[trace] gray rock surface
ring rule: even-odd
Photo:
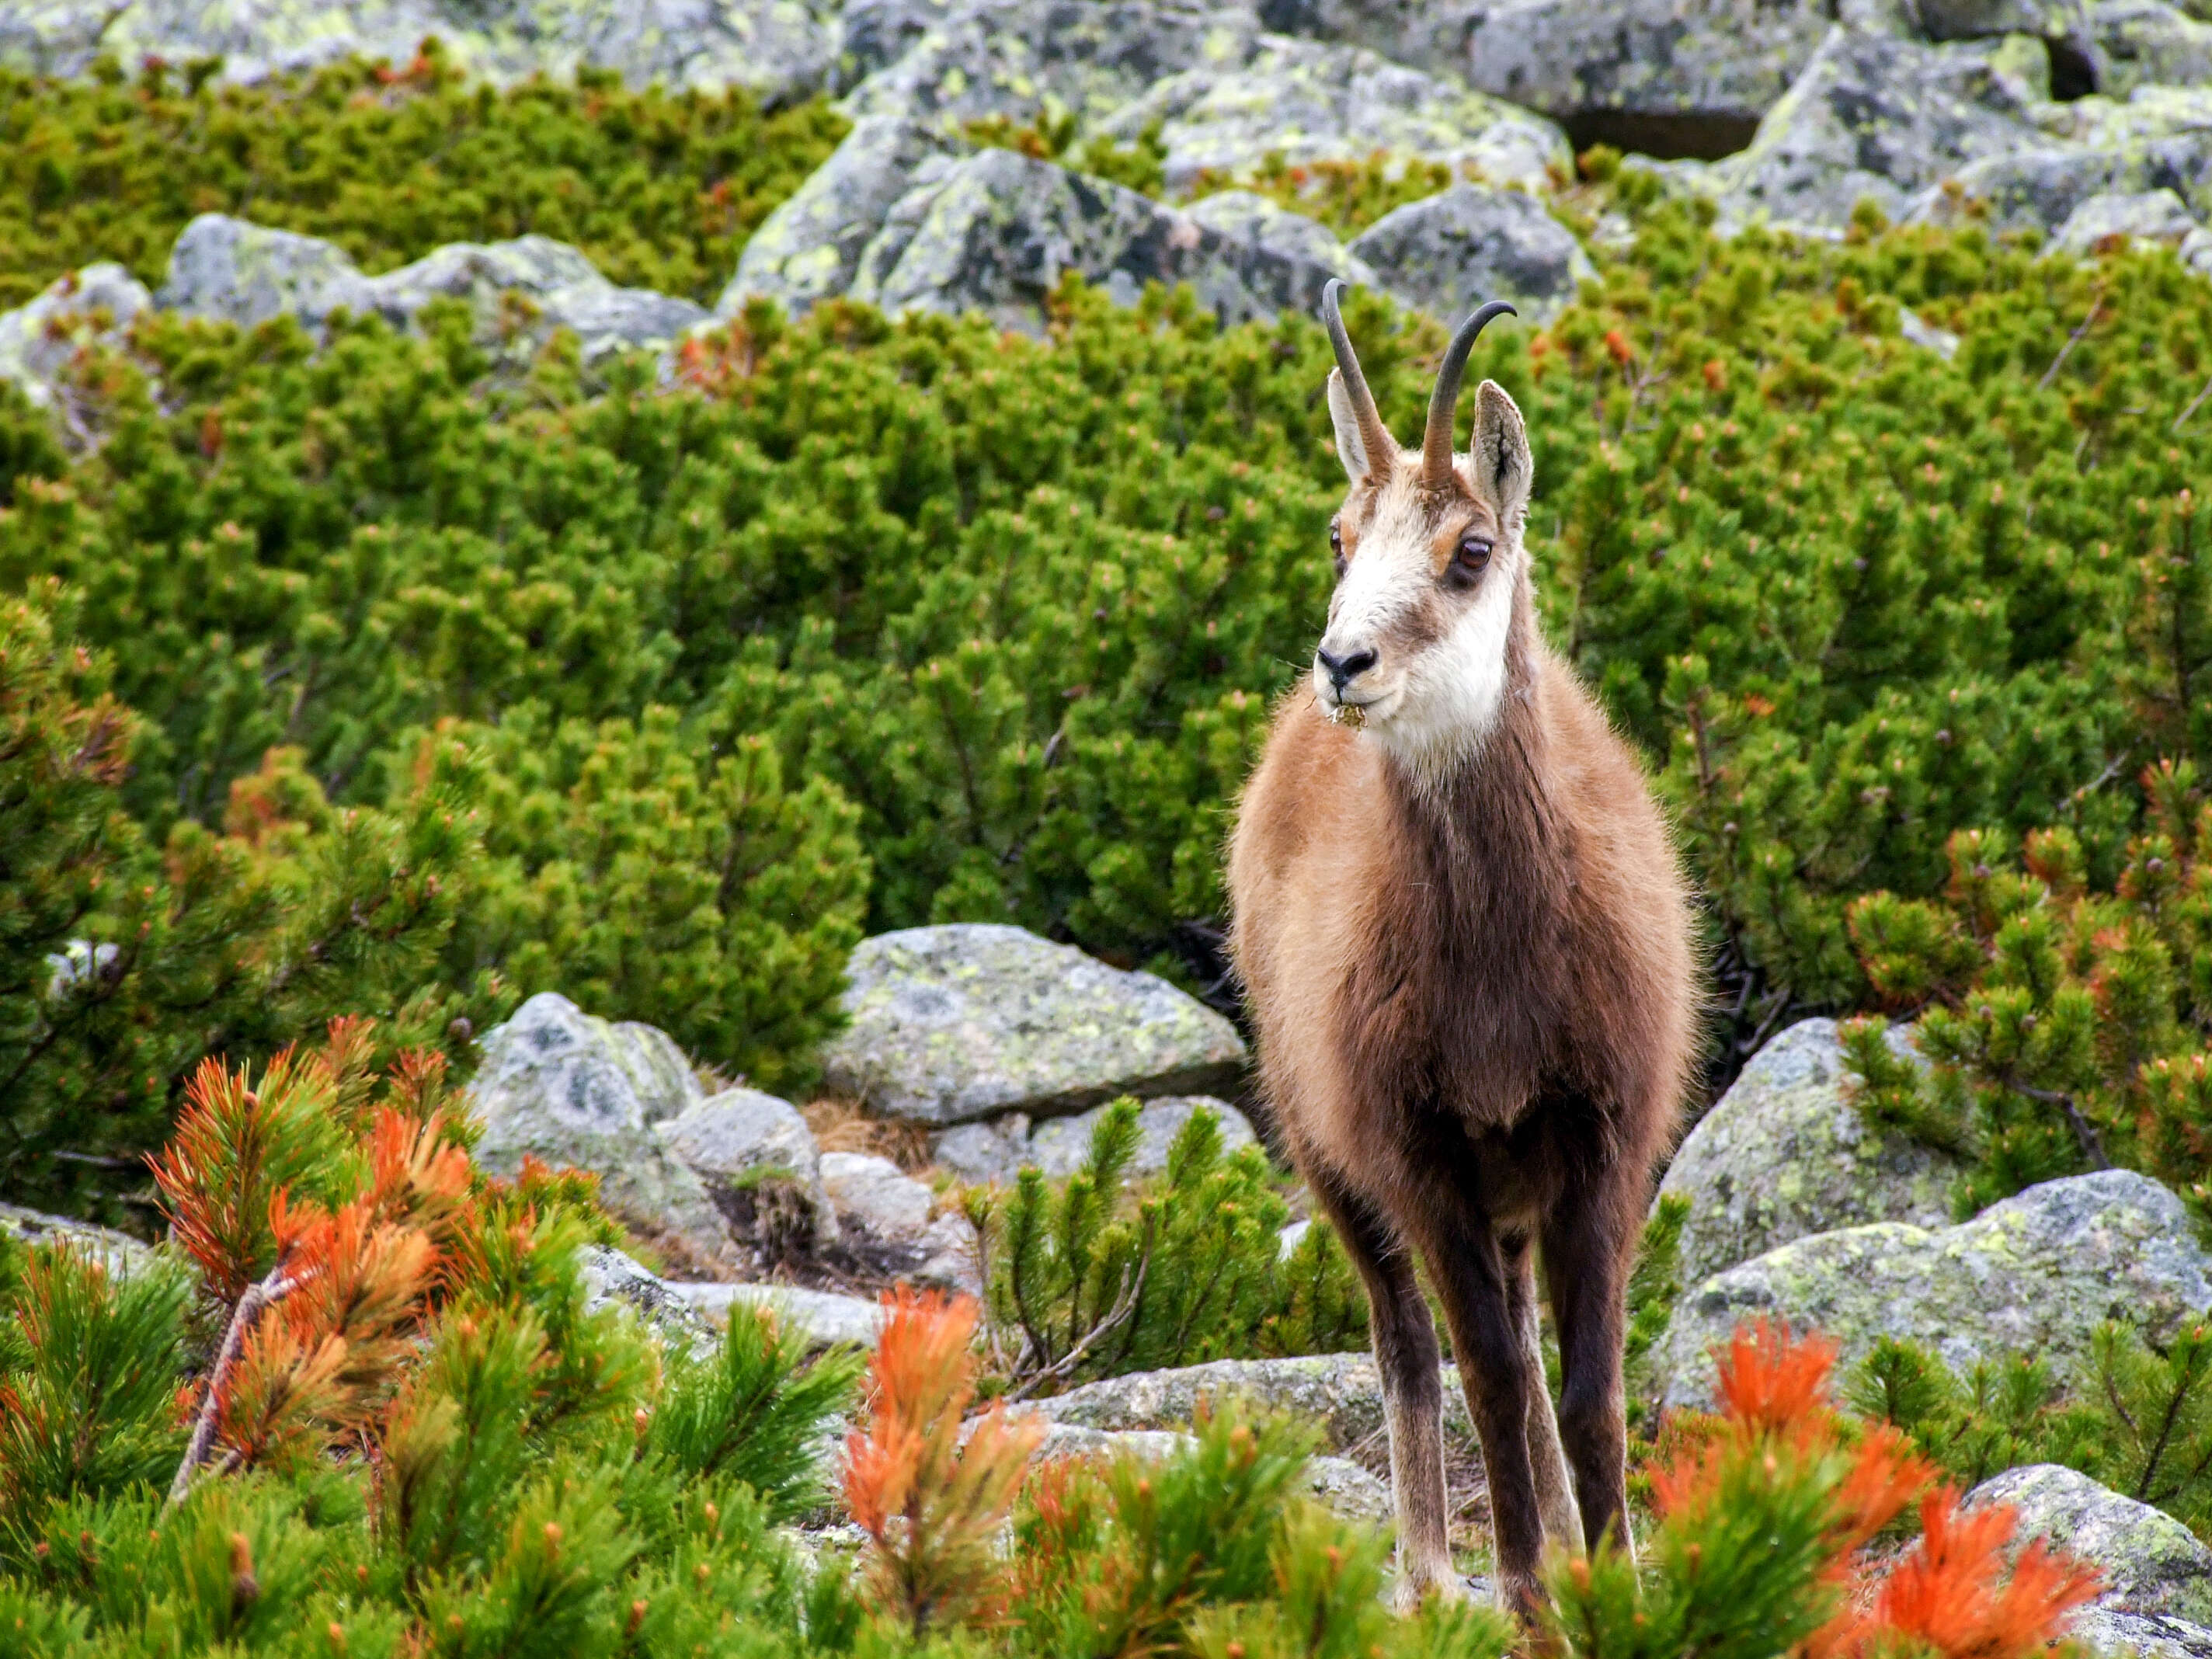
[[[1121,304],[1134,304],[1149,282],[1191,285],[1202,306],[1226,325],[1312,306],[1334,270],[1256,245],[1224,239],[1190,217],[1131,190],[1005,149],[989,149],[939,167],[918,168],[914,186],[893,207],[859,258],[849,295],[890,311],[983,312],[1001,327],[1042,333],[1044,300],[1066,271],[1077,271]]]
[[[1786,94],[1766,112],[1749,148],[1722,164],[1723,222],[1763,218],[1784,224],[1839,230],[1860,199],[1870,199],[1893,219],[1905,216],[1920,192],[1975,162],[2049,145],[2012,76],[1999,73],[1990,52],[1978,45],[1929,46],[1837,26]]]
[[[375,291],[349,256],[331,242],[252,223],[228,215],[209,213],[191,220],[171,251],[166,282],[155,298],[160,307],[204,320],[228,322],[249,329],[283,315],[291,315],[309,329],[319,329],[338,308],[363,314],[376,309]]]
[[[890,1117],[945,1125],[1015,1110],[1041,1115],[1070,1113],[1125,1093],[1145,1097],[1220,1089],[1241,1074],[1245,1047],[1229,1021],[1152,975],[1120,970],[1012,926],[956,924],[906,930],[866,939],[853,952],[843,1005],[850,1023],[824,1049],[825,1086]]]
[[[2094,1607],[2077,1612],[2067,1633],[2081,1650],[2100,1659],[2212,1659],[2212,1628],[2166,1615],[2125,1613]]]
[[[626,1307],[636,1314],[646,1326],[670,1343],[700,1345],[713,1340],[713,1327],[674,1288],[625,1253],[603,1246],[587,1246],[580,1255],[579,1267],[586,1291],[586,1305],[588,1312],[611,1306]]]
[[[864,1154],[832,1152],[822,1156],[822,1177],[830,1199],[840,1213],[862,1224],[872,1236],[887,1242],[904,1243],[919,1241],[929,1231],[935,1197],[928,1186],[907,1176],[888,1159]]]
[[[2117,96],[2141,86],[2202,86],[2212,80],[2212,23],[2201,21],[2161,0],[2092,0],[2086,7],[2086,33],[2099,73],[2099,90]]]
[[[496,340],[520,319],[524,337],[534,341],[556,327],[575,331],[587,364],[617,350],[662,349],[708,317],[707,310],[693,302],[647,290],[619,288],[605,276],[580,249],[544,236],[529,235],[494,244],[447,244],[411,264],[368,281],[374,307],[396,325],[412,326],[423,307],[439,297],[465,301],[477,316],[478,337]],[[536,315],[515,320],[502,310],[508,295],[526,295]]]
[[[1506,4],[1464,8],[1463,71],[1476,88],[1560,118],[1596,112],[1755,119],[1780,97],[1819,49],[1833,13],[1812,0],[1506,0]]]
[[[64,1244],[101,1262],[114,1274],[124,1275],[143,1270],[161,1261],[163,1253],[155,1246],[120,1231],[71,1218],[57,1216],[12,1205],[0,1204],[0,1235],[32,1248]]]
[[[863,253],[893,208],[911,187],[924,161],[942,155],[942,146],[928,128],[899,115],[861,117],[829,158],[787,198],[771,211],[747,242],[732,279],[717,301],[717,317],[736,316],[750,298],[769,299],[796,315],[849,288]]]
[[[279,315],[290,314],[312,331],[321,329],[337,309],[380,316],[398,328],[410,328],[432,300],[453,299],[471,306],[479,342],[534,346],[562,326],[575,331],[586,364],[618,350],[662,349],[709,315],[694,302],[611,283],[578,248],[537,234],[494,244],[451,244],[380,276],[368,278],[336,244],[210,213],[191,221],[171,252],[168,277],[155,302],[185,315],[252,327]]]
[[[808,1346],[817,1348],[842,1344],[872,1346],[882,1327],[882,1310],[878,1303],[858,1297],[804,1290],[779,1285],[669,1282],[666,1289],[714,1328],[726,1328],[733,1307],[768,1308],[805,1335]]]
[[[1172,1146],[1195,1110],[1211,1110],[1218,1121],[1221,1143],[1225,1154],[1259,1142],[1249,1120],[1232,1105],[1208,1096],[1176,1096],[1144,1102],[1139,1114],[1139,1139],[1127,1171],[1129,1179],[1141,1179],[1164,1173]],[[1023,1161],[1038,1167],[1049,1178],[1060,1179],[1077,1171],[1088,1158],[1092,1133],[1105,1106],[1074,1116],[1042,1121],[1032,1131]]]
[[[1373,273],[1361,262],[1352,258],[1333,232],[1316,221],[1292,212],[1255,191],[1226,191],[1194,201],[1185,211],[1194,222],[1233,243],[1242,243],[1331,271],[1358,285],[1374,281]]]
[[[2076,206],[2055,235],[2052,245],[2056,250],[2081,255],[2093,253],[2107,238],[2120,237],[2179,244],[2197,225],[2178,195],[2168,188],[2134,193],[2109,192],[2090,197]]]
[[[1441,194],[1401,207],[1379,220],[1351,244],[1349,252],[1372,270],[1381,285],[1402,301],[1454,321],[1489,299],[1510,299],[1530,323],[1547,319],[1573,297],[1577,283],[1595,271],[1571,232],[1550,216],[1539,200],[1524,193],[1462,183]]]
[[[1840,1344],[1842,1366],[1854,1364],[1885,1334],[1933,1347],[1954,1370],[1965,1371],[1978,1358],[2031,1352],[2047,1358],[2062,1379],[2076,1370],[2100,1323],[2122,1316],[2158,1340],[2186,1315],[2212,1309],[2212,1261],[2199,1245],[2179,1199],[2160,1183],[2134,1171],[2111,1170],[2043,1183],[1990,1207],[1970,1222],[1934,1231],[1897,1222],[1870,1224],[1803,1237],[1696,1284],[1680,1300],[1655,1370],[1670,1407],[1705,1403],[1713,1377],[1709,1350],[1742,1323],[1766,1316],[1820,1330]]]
[[[1925,1228],[1942,1227],[1952,1218],[1948,1188],[1961,1170],[1957,1161],[1907,1137],[1867,1123],[1850,1101],[1849,1077],[1833,1019],[1815,1018],[1796,1024],[1768,1042],[1683,1142],[1659,1190],[1687,1199],[1692,1207],[1680,1239],[1683,1281],[1692,1284],[1794,1239],[1872,1222],[1899,1221]]]
[[[27,303],[0,315],[0,380],[17,383],[33,404],[48,408],[53,404],[60,377],[79,352],[94,345],[112,349],[123,345],[131,323],[153,303],[149,291],[119,264],[102,261],[60,277]]]
[[[1297,1416],[1320,1425],[1326,1449],[1340,1454],[1369,1441],[1384,1428],[1379,1375],[1370,1355],[1362,1352],[1264,1360],[1225,1360],[1101,1381],[1036,1403],[1034,1409],[1052,1423],[1109,1431],[1188,1429],[1202,1402],[1243,1400],[1257,1407]],[[1443,1413],[1447,1432],[1471,1443],[1474,1431],[1455,1372],[1443,1367]]]
[[[2105,1584],[2094,1606],[2117,1613],[2166,1616],[2202,1625],[2212,1624],[2212,1552],[2177,1518],[2108,1489],[2086,1475],[2059,1465],[2039,1464],[2009,1469],[1973,1488],[1967,1504],[2010,1504],[2017,1512],[2016,1545],[2038,1538],[2099,1570]]]
[[[854,116],[891,115],[921,122],[945,140],[958,140],[971,120],[1000,115],[1021,125],[1063,111],[1088,126],[1111,115],[1168,76],[1204,63],[1240,64],[1253,53],[1260,32],[1256,15],[1245,9],[1140,0],[974,0],[945,7],[922,27],[908,33],[917,8],[906,10],[891,30],[904,46],[850,92],[845,106]]]
[[[802,1114],[791,1103],[755,1090],[738,1086],[689,1106],[680,1115],[653,1124],[654,1132],[665,1146],[717,1195],[751,1188],[764,1181],[781,1181],[799,1194],[811,1210],[817,1246],[835,1243],[840,1234],[836,1210],[824,1185],[823,1163]]]
[[[129,65],[152,53],[177,64],[207,56],[223,57],[227,78],[252,82],[273,71],[324,64],[353,52],[406,63],[426,35],[437,34],[458,64],[497,81],[512,82],[541,72],[567,79],[582,66],[616,70],[635,87],[657,81],[673,88],[745,87],[775,105],[801,97],[829,83],[838,56],[837,9],[831,0],[227,0],[216,6],[190,0],[131,0],[119,6],[96,0],[45,0],[0,9],[0,66],[66,75],[82,74],[103,49]]]
[[[528,1155],[556,1167],[572,1166],[598,1173],[603,1200],[636,1226],[672,1237],[709,1261],[729,1260],[731,1241],[726,1224],[701,1180],[654,1131],[656,1124],[678,1117],[705,1098],[688,1062],[672,1040],[655,1028],[633,1023],[614,1024],[584,1013],[565,998],[550,992],[534,996],[483,1039],[481,1067],[469,1091],[471,1109],[484,1127],[476,1160],[489,1173],[512,1176]]]
[[[1545,118],[1470,89],[1455,76],[1431,76],[1363,49],[1268,35],[1243,63],[1205,62],[1164,78],[1099,125],[1100,132],[1132,140],[1156,125],[1166,149],[1164,173],[1170,191],[1187,191],[1207,169],[1223,176],[1243,173],[1273,155],[1293,165],[1364,159],[1376,152],[1477,169],[1488,183],[1541,191],[1571,173],[1572,157],[1563,132]]]

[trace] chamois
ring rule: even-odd
[[[1626,1286],[1656,1160],[1669,1142],[1692,1053],[1695,1003],[1689,909],[1671,839],[1635,758],[1538,629],[1524,533],[1533,461],[1522,413],[1494,381],[1480,385],[1470,453],[1453,453],[1458,388],[1476,335],[1506,304],[1484,305],[1452,337],[1437,376],[1420,450],[1402,452],[1382,421],[1343,325],[1334,281],[1321,304],[1336,358],[1326,396],[1350,490],[1330,530],[1338,580],[1310,680],[1280,704],[1231,837],[1232,951],[1259,1037],[1261,1081],[1291,1155],[1364,1280],[1384,1399],[1398,1518],[1401,1596],[1459,1589],[1447,1547],[1438,1342],[1409,1254],[1416,1249],[1443,1306],[1486,1469],[1502,1602],[1527,1616],[1541,1603],[1536,1572],[1547,1537],[1579,1551],[1608,1532],[1627,1547],[1622,1371]],[[1555,1417],[1540,1362],[1532,1248],[1541,1257],[1564,1378]]]

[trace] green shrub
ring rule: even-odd
[[[434,43],[399,69],[356,59],[240,87],[212,81],[209,64],[64,82],[0,70],[0,310],[19,304],[64,272],[98,260],[118,260],[151,286],[163,280],[170,244],[192,216],[214,210],[335,240],[373,274],[405,263],[443,243],[541,234],[580,246],[614,282],[714,301],[751,230],[834,147],[846,126],[820,100],[764,116],[747,93],[626,91],[618,75],[584,70],[573,87],[536,79],[501,91],[466,79]]]
[[[2212,1330],[2185,1324],[2162,1345],[2152,1345],[2138,1329],[2109,1322],[2095,1334],[2091,1358],[2080,1376],[2057,1378],[2045,1362],[2033,1355],[1978,1362],[1963,1379],[1919,1346],[1884,1337],[1855,1370],[1845,1389],[1851,1406],[1871,1419],[1893,1423],[1909,1435],[1918,1450],[1965,1486],[2018,1465],[2051,1462],[2075,1468],[2121,1493],[2175,1515],[2202,1535],[2212,1528]]]
[[[1224,1157],[1216,1115],[1195,1110],[1176,1138],[1164,1176],[1127,1198],[1122,1182],[1139,1141],[1137,1103],[1124,1097],[1100,1115],[1084,1168],[1055,1185],[1035,1168],[1024,1169],[1003,1204],[982,1194],[970,1199],[970,1214],[985,1233],[994,1339],[1023,1391],[1215,1359],[1342,1351],[1366,1345],[1366,1300],[1328,1222],[1316,1219],[1285,1261],[1279,1238],[1291,1215],[1263,1153],[1251,1146]]]
[[[1442,192],[1457,181],[1451,165],[1376,151],[1359,160],[1326,159],[1293,165],[1279,153],[1269,152],[1256,167],[1240,172],[1202,168],[1188,191],[1193,200],[1232,190],[1249,190],[1267,197],[1282,207],[1323,223],[1347,240],[1395,209]],[[1465,173],[1476,176],[1471,164]]]

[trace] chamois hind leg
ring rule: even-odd
[[[1544,1540],[1544,1525],[1529,1444],[1533,1397],[1544,1387],[1540,1365],[1534,1366],[1512,1304],[1510,1255],[1486,1216],[1458,1194],[1437,1194],[1433,1235],[1424,1241],[1425,1255],[1444,1308],[1461,1376],[1483,1455],[1495,1535],[1498,1597],[1501,1606],[1527,1619],[1534,1616],[1544,1601],[1536,1577]]]
[[[1637,1206],[1644,1184],[1640,1171],[1613,1167],[1574,1183],[1545,1221],[1542,1237],[1546,1276],[1559,1341],[1563,1377],[1558,1422],[1565,1454],[1575,1475],[1585,1539],[1593,1549],[1610,1528],[1619,1546],[1634,1558],[1624,1490],[1626,1437],[1623,1375],[1626,1280],[1632,1263]]]
[[[1559,1424],[1545,1376],[1532,1250],[1523,1243],[1508,1264],[1508,1291],[1514,1322],[1518,1331],[1528,1372],[1534,1380],[1527,1429],[1528,1444],[1546,1540],[1579,1553],[1583,1547],[1583,1530],[1577,1498],[1565,1455]]]
[[[1364,1201],[1325,1176],[1310,1182],[1360,1275],[1368,1293],[1374,1351],[1382,1382],[1397,1520],[1398,1601],[1408,1611],[1432,1589],[1455,1597],[1462,1589],[1449,1552],[1442,1429],[1441,1356],[1430,1311],[1420,1293],[1403,1241]]]

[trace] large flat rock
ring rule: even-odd
[[[1016,1111],[1042,1117],[1072,1113],[1124,1094],[1147,1097],[1230,1090],[1242,1073],[1245,1046],[1228,1020],[1155,975],[1114,969],[1076,950],[1003,924],[954,924],[905,930],[865,939],[854,951],[843,1005],[850,1024],[823,1051],[826,1085],[883,1116],[946,1125]]]
[[[1548,213],[1540,200],[1524,192],[1462,182],[1438,194],[1401,207],[1378,220],[1350,245],[1349,252],[1374,272],[1378,283],[1401,302],[1455,322],[1480,305],[1493,299],[1511,300],[1531,323],[1549,319],[1573,298],[1579,282],[1595,275],[1595,267],[1571,232]]]
[[[1257,1408],[1299,1417],[1320,1427],[1327,1449],[1341,1454],[1382,1433],[1384,1423],[1379,1372],[1370,1354],[1360,1352],[1262,1360],[1225,1360],[1107,1379],[1026,1407],[1050,1423],[1113,1433],[1188,1429],[1202,1406],[1240,1401]],[[1449,1432],[1471,1443],[1474,1431],[1454,1370],[1443,1367],[1444,1419]]]
[[[1842,1365],[1855,1364],[1884,1334],[1929,1346],[1961,1373],[1978,1359],[2029,1352],[2046,1358],[2063,1377],[2081,1367],[2095,1330],[2106,1319],[2124,1318],[2156,1340],[2186,1316],[2212,1309],[2212,1266],[2179,1198],[2157,1182],[2133,1171],[2111,1170],[2043,1183],[1990,1207],[1971,1221],[1935,1231],[1900,1223],[1875,1224],[1803,1237],[1696,1284],[1683,1295],[1655,1368],[1668,1406],[1707,1404],[1714,1372],[1710,1350],[1742,1324],[1765,1317],[1823,1332],[1840,1345]]]
[[[1691,1284],[1799,1237],[1875,1222],[1899,1221],[1923,1228],[1942,1228],[1952,1219],[1948,1188],[1960,1170],[1956,1159],[1863,1118],[1850,1098],[1849,1075],[1833,1019],[1801,1021],[1766,1043],[1682,1143],[1659,1190],[1691,1203],[1680,1243],[1682,1279]]]

